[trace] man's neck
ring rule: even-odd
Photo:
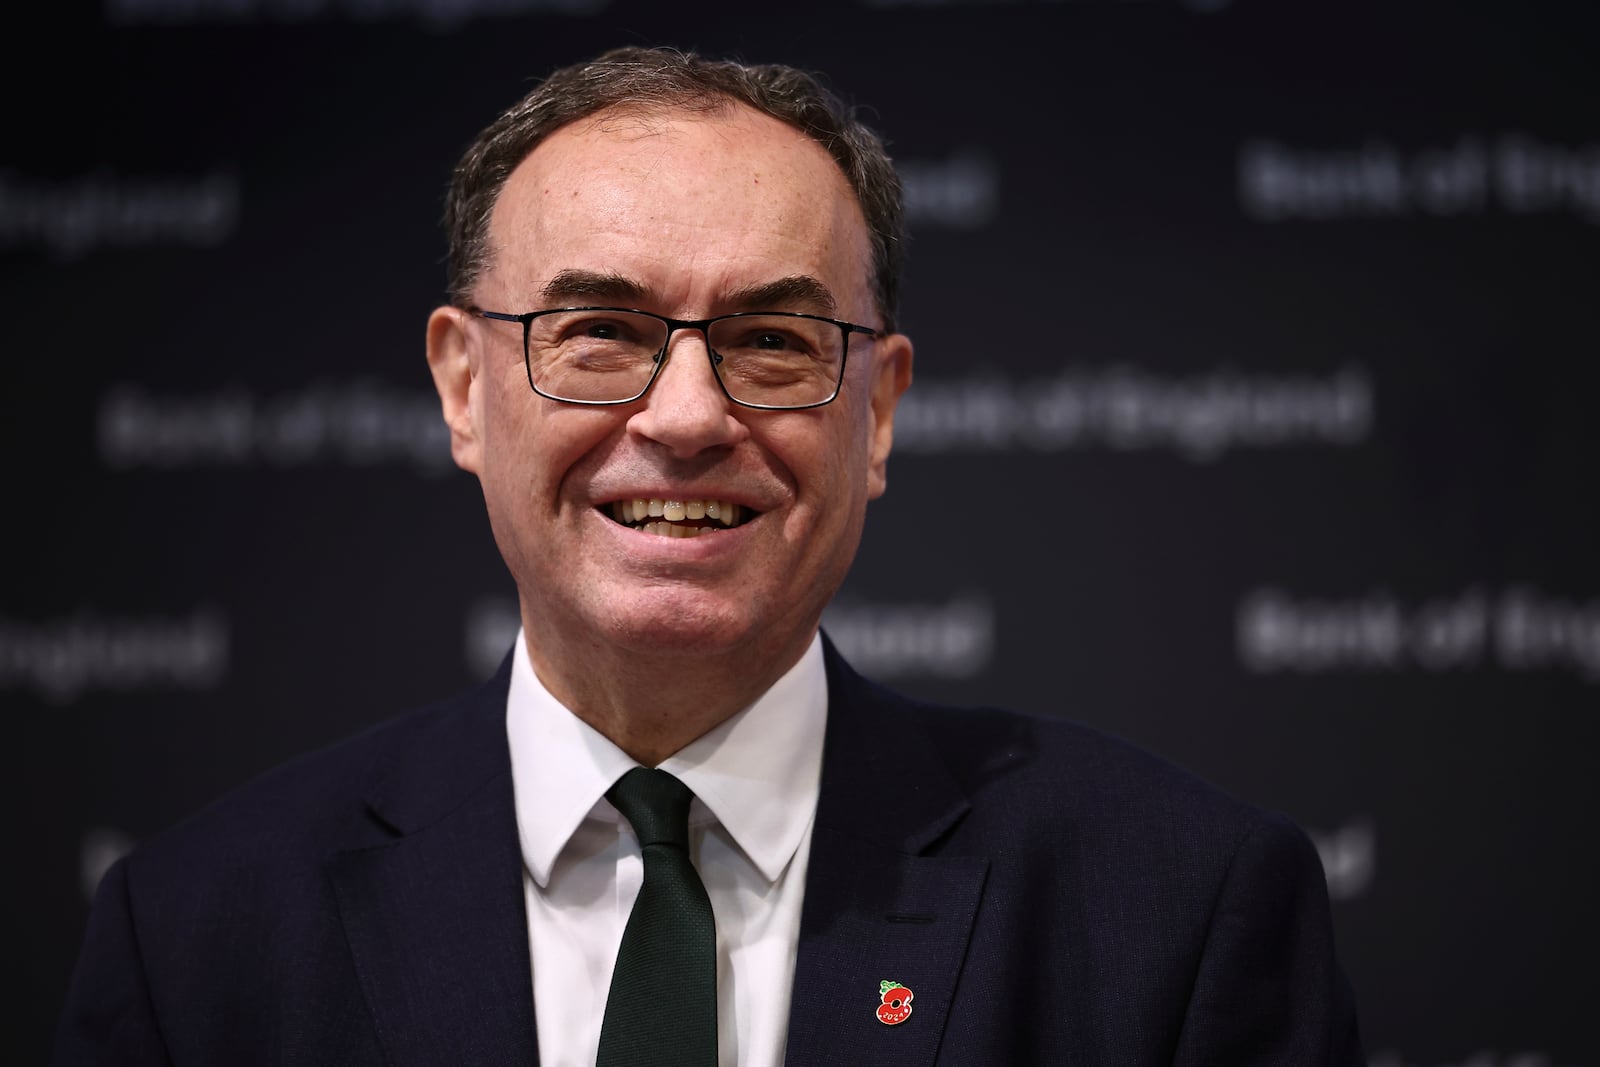
[[[612,646],[573,648],[572,644],[528,626],[524,622],[529,659],[543,686],[570,711],[644,766],[655,766],[751,704],[797,663],[815,636],[815,626],[784,642],[756,642],[710,653],[679,648],[666,652],[644,652]]]

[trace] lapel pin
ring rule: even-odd
[[[899,983],[883,979],[880,983],[881,1004],[876,1010],[877,1018],[886,1025],[896,1025],[905,1021],[912,1013],[913,992]]]

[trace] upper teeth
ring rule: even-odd
[[[715,519],[724,526],[732,526],[739,520],[740,506],[729,501],[707,500],[676,500],[655,498],[616,501],[611,506],[613,516],[621,523],[633,523],[649,518],[662,518],[671,522],[707,518]]]

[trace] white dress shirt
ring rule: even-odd
[[[820,639],[816,637],[799,662],[754,703],[658,765],[681,779],[696,796],[690,810],[690,854],[709,894],[717,928],[719,1056],[722,1067],[779,1067],[783,1059],[806,869],[819,785],[827,691]],[[552,697],[533,671],[523,635],[519,632],[509,688],[507,722],[524,875],[539,1056],[544,1067],[593,1067],[616,954],[643,876],[641,853],[631,829],[603,795],[636,762]]]

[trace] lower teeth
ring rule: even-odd
[[[715,527],[681,526],[668,522],[648,522],[637,528],[654,535],[672,538],[685,538],[699,536],[709,532],[715,532]]]

